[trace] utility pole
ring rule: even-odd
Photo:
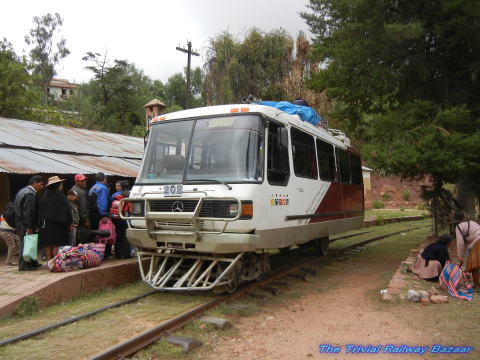
[[[187,79],[186,92],[185,105],[185,109],[188,109],[189,107],[190,90],[191,90],[190,84],[191,82],[191,55],[200,56],[197,52],[193,51],[192,50],[192,46],[190,41],[188,41],[187,44],[187,49],[176,47],[176,50],[183,52],[188,54],[187,71]]]

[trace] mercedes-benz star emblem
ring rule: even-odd
[[[177,201],[173,203],[172,208],[172,212],[183,212],[184,208],[184,206],[182,202],[178,201]]]

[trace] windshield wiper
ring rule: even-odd
[[[222,181],[214,179],[189,179],[185,181],[188,182],[198,181],[205,182],[212,182],[225,185],[229,190],[232,190],[232,187],[228,184]]]

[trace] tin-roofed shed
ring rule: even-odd
[[[120,177],[128,178],[132,184],[138,172],[141,164],[143,153],[143,139],[135,137],[118,134],[76,128],[72,128],[21,120],[0,117],[0,192],[0,211],[21,187],[25,186],[30,176],[34,174],[41,174],[45,176],[58,175],[67,180],[66,185],[73,184],[73,176],[79,172],[89,177],[89,185],[94,182],[93,175],[101,171],[113,179]]]

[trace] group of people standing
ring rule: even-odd
[[[120,181],[116,183],[116,192],[110,197],[105,174],[100,172],[95,175],[96,183],[87,191],[87,178],[82,174],[74,175],[75,185],[64,195],[64,179],[54,176],[50,177],[46,185],[42,176],[36,175],[29,179],[29,185],[21,189],[17,194],[13,203],[15,228],[8,225],[4,218],[0,218],[0,236],[4,238],[8,246],[7,265],[15,266],[15,252],[19,254],[18,260],[19,271],[25,271],[34,270],[41,266],[36,260],[27,262],[23,258],[24,235],[38,233],[38,246],[45,249],[47,259],[51,259],[57,254],[59,246],[70,245],[74,246],[78,243],[93,242],[95,234],[101,223],[113,221],[117,236],[115,244],[115,258],[131,258],[131,249],[126,237],[127,223],[119,217],[119,208],[120,200],[129,196],[128,181]],[[112,245],[108,244],[105,250],[105,258],[111,255]],[[39,195],[45,187],[43,193]]]

